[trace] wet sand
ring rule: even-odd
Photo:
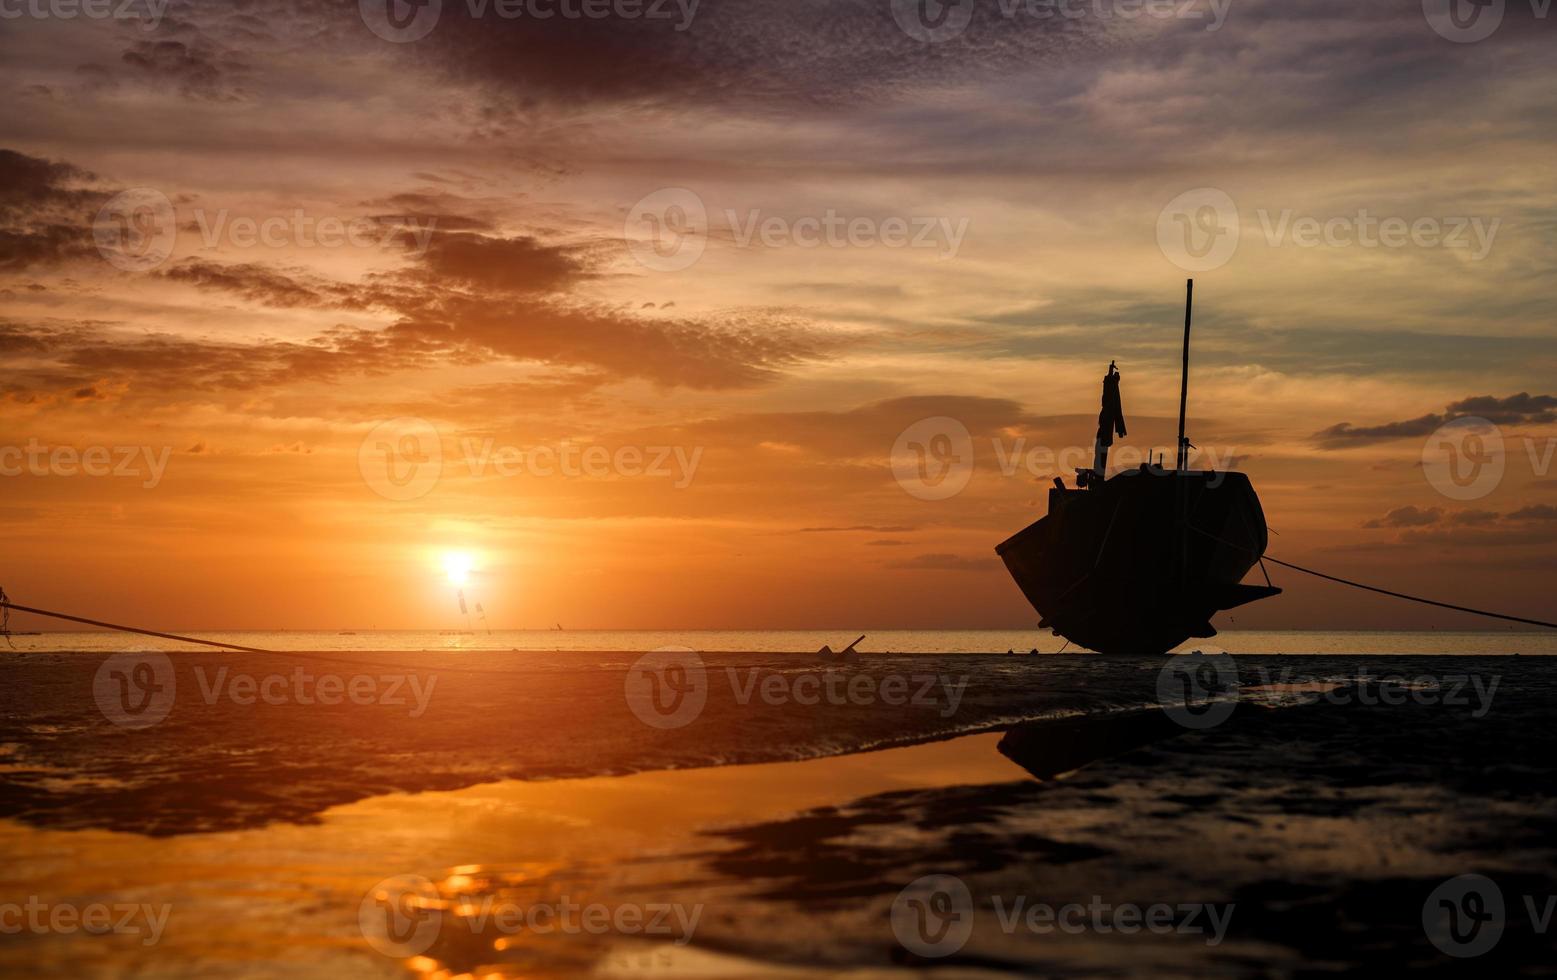
[[[814,760],[544,781],[505,780],[445,791],[386,793],[324,809],[310,822],[164,836],[0,822],[0,896],[57,904],[167,907],[167,919],[154,945],[147,932],[98,935],[24,932],[0,942],[0,967],[7,975],[286,976],[875,976],[936,967],[949,976],[1016,972],[1066,976],[1302,976],[1337,972],[1550,975],[1557,947],[1537,916],[1557,887],[1557,746],[1544,664],[1525,664],[1491,704],[1386,703],[1365,685],[1349,696],[1278,710],[1244,702],[1222,723],[1201,731],[1151,712],[1028,723],[1012,731]],[[1479,873],[1498,884],[1505,908],[1496,945],[1476,958],[1451,958],[1429,940],[1422,913],[1449,878]],[[967,891],[966,932],[926,952],[902,932],[905,887],[928,876],[949,876]],[[1055,908],[1092,905],[1172,909],[1169,931],[1043,930],[1004,916],[1018,902]],[[575,907],[665,915],[657,931],[630,917],[570,932],[500,919],[499,912]],[[398,908],[415,929],[379,929]]]
[[[999,735],[982,736],[820,760],[553,781],[503,781],[454,791],[387,795],[329,809],[316,825],[278,824],[262,829],[156,838],[100,830],[56,831],[0,822],[0,852],[13,857],[0,871],[0,896],[38,896],[48,903],[168,903],[171,907],[162,936],[149,947],[143,935],[17,936],[0,945],[0,968],[6,975],[91,973],[172,976],[405,976],[408,972],[435,975],[446,963],[384,955],[365,939],[358,919],[362,899],[377,882],[400,875],[426,876],[449,899],[499,893],[523,902],[537,901],[540,881],[581,903],[648,904],[657,886],[672,891],[700,872],[704,857],[739,845],[707,834],[757,821],[786,820],[805,808],[829,805],[852,795],[1026,779],[1025,772],[995,751]],[[656,938],[554,936],[496,951],[492,943],[509,937],[493,925],[484,932],[450,913],[430,954],[450,956],[454,973],[504,963],[527,974],[570,975],[582,968],[641,973],[632,957],[653,949],[654,972],[676,974],[716,963],[721,974],[740,962]],[[699,919],[702,926],[721,911],[710,906]]]

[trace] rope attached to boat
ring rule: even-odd
[[[1263,555],[1264,560],[1316,577],[1351,587],[1423,604],[1491,618],[1556,629],[1557,623],[1499,613],[1440,601],[1393,591],[1331,575],[1284,561],[1268,555]]]
[[[417,665],[360,659],[351,657],[334,657],[309,651],[280,651],[239,645],[106,622],[22,605],[9,601],[0,589],[0,622],[6,622],[10,610],[100,627],[106,629],[204,645],[239,652],[267,654],[318,662],[342,664],[361,667],[378,667],[406,669]],[[558,673],[554,670],[526,670],[494,669],[442,664],[423,668],[440,672],[488,675],[525,675]],[[403,651],[410,654],[418,651]]]
[[[1506,614],[1425,598],[1382,588],[1328,574],[1279,559],[1267,554],[1255,556],[1261,564],[1266,561],[1297,571],[1346,586],[1423,604],[1486,617],[1548,628],[1557,629],[1557,623]],[[1188,529],[1241,551],[1252,552],[1250,548],[1235,543],[1188,523]],[[1266,573],[1266,580],[1269,585],[1269,577]]]
[[[243,652],[271,652],[262,649],[149,630],[135,627],[116,624],[11,603],[0,589],[0,608],[5,609],[5,618],[8,623],[10,610],[70,621],[117,631],[133,633],[199,644]]]

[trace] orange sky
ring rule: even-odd
[[[1184,277],[1196,276],[1197,319],[1190,436],[1213,462],[1247,471],[1262,496],[1277,556],[1405,590],[1535,616],[1550,614],[1557,529],[1554,357],[1551,27],[1518,12],[1484,41],[1458,44],[1436,33],[1417,5],[1237,3],[1222,23],[1100,15],[1048,21],[977,3],[962,34],[935,42],[908,37],[886,3],[708,4],[685,27],[642,20],[492,22],[449,0],[429,36],[399,44],[376,37],[354,4],[174,2],[149,22],[30,16],[0,24],[5,152],[0,157],[0,409],[6,550],[0,582],[17,601],[165,628],[450,626],[444,553],[466,551],[493,627],[1028,627],[1036,618],[994,558],[993,545],[1043,513],[1054,453],[1090,445],[1103,369],[1118,359],[1132,450],[1172,445]],[[1287,595],[1234,613],[1238,628],[1477,627],[1482,623],[1281,576]],[[966,489],[929,500],[894,475],[893,446],[915,422],[956,419],[973,453]],[[1503,438],[1502,478],[1451,497],[1429,480],[1438,426],[1464,415],[1489,418]]]

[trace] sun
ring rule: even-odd
[[[473,569],[473,559],[469,553],[458,551],[453,551],[444,553],[443,560],[443,566],[450,582],[457,587],[463,587],[468,583],[470,575]]]

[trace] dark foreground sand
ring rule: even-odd
[[[1543,689],[1519,684],[1499,690],[1491,705],[1383,704],[1366,688],[1280,711],[1244,704],[1222,725],[1194,731],[1152,712],[1099,721],[1044,722],[1011,732],[813,761],[536,782],[506,781],[441,792],[392,793],[326,809],[318,822],[154,838],[99,829],[64,830],[0,823],[0,895],[7,901],[166,907],[159,934],[25,931],[0,941],[0,972],[9,975],[286,976],[871,976],[934,968],[949,976],[1017,972],[1067,976],[1304,976],[1356,971],[1385,976],[1404,969],[1483,976],[1557,973],[1557,946],[1544,918],[1557,887],[1557,734]],[[611,923],[568,931],[501,918],[502,910],[565,909],[602,908]],[[1467,945],[1447,939],[1443,896],[1459,911],[1488,919]],[[1101,909],[1069,917],[1070,932],[1027,917],[1033,906]],[[1477,899],[1447,880],[1476,873]],[[1139,925],[1163,907],[1155,932]]]

